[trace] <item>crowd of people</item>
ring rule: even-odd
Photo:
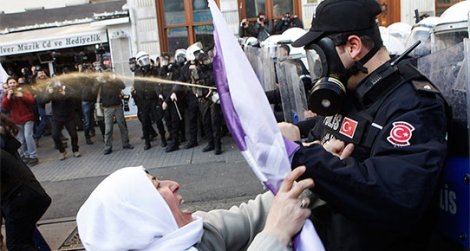
[[[25,162],[31,166],[35,165],[39,162],[37,148],[43,136],[52,135],[60,160],[67,158],[66,140],[61,131],[66,129],[70,138],[72,156],[80,157],[77,131],[83,130],[86,144],[94,144],[95,127],[99,128],[103,137],[105,155],[112,153],[113,145],[112,139],[114,122],[119,126],[123,149],[132,149],[123,109],[129,109],[129,96],[131,95],[137,108],[137,116],[142,125],[142,136],[145,151],[151,148],[151,142],[160,136],[161,145],[167,153],[180,149],[180,143],[188,141],[183,148],[188,149],[199,145],[198,136],[207,138],[208,144],[203,148],[203,152],[213,151],[217,155],[222,153],[221,136],[225,129],[212,74],[212,60],[209,53],[199,49],[193,52],[193,60],[186,60],[186,50],[182,49],[173,57],[166,53],[152,61],[147,53],[140,52],[128,62],[135,76],[130,95],[123,94],[125,85],[122,79],[107,71],[97,71],[92,64],[78,64],[73,72],[66,68],[59,74],[50,78],[45,70],[35,67],[24,69],[25,74],[19,76],[10,76],[4,85],[1,94],[1,105],[2,113],[9,117],[19,128],[18,139],[22,144],[20,155]],[[196,84],[201,88],[191,88],[174,84],[173,85],[160,83],[156,78]]]
[[[259,12],[254,23],[245,18],[240,22],[239,33],[239,37],[252,37],[256,38],[260,42],[266,40],[270,35],[281,34],[288,29],[294,27],[303,28],[303,24],[297,15],[293,15],[289,12],[287,12],[283,15],[281,19],[275,22],[268,20],[263,12]]]

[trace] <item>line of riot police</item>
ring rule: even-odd
[[[202,127],[201,136],[205,135],[209,144],[203,148],[203,152],[214,150],[214,154],[222,154],[221,135],[222,117],[218,100],[212,70],[212,60],[208,53],[204,52],[199,43],[191,46],[187,49],[179,49],[175,51],[174,62],[172,62],[170,55],[166,54],[156,58],[156,62],[152,63],[149,54],[145,52],[139,52],[135,57],[129,60],[129,66],[135,75],[132,96],[138,109],[137,115],[142,125],[143,139],[145,141],[144,150],[150,149],[152,140],[160,134],[162,147],[166,147],[165,152],[170,152],[180,149],[180,142],[188,142],[183,148],[188,149],[198,145],[198,119],[201,114]],[[191,88],[182,85],[161,83],[155,82],[153,78],[172,80],[206,86],[209,88]],[[186,123],[188,127],[188,141],[186,138]],[[158,134],[153,127],[154,122],[157,126]],[[169,138],[166,137],[166,131],[169,131]]]

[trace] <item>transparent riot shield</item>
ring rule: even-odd
[[[248,46],[247,45],[244,49],[246,55],[252,67],[262,86],[265,91],[267,91],[275,89],[276,85],[275,86],[276,80],[274,66],[274,62],[273,58],[270,53],[268,48],[264,47],[263,48]]]
[[[469,136],[470,102],[467,98],[470,93],[470,41],[464,38],[464,41],[454,46],[431,54],[425,57],[418,59],[418,67],[441,91],[446,100],[452,109],[452,120],[449,127],[448,156],[448,160],[442,174],[440,189],[438,227],[440,232],[455,242],[466,248],[470,248],[470,188],[469,184],[470,180],[469,144],[470,140]]]
[[[296,123],[299,121],[304,120],[304,113],[307,109],[307,103],[304,85],[300,77],[301,73],[301,63],[300,59],[290,59],[286,60],[280,61],[276,63],[276,68],[278,79],[279,89],[280,91],[284,118],[285,122]]]
[[[256,75],[260,81],[261,83],[263,78],[262,65],[260,54],[261,54],[261,48],[257,47],[247,46],[244,49],[246,55]]]
[[[264,47],[262,48],[261,57],[261,61],[263,64],[263,80],[262,84],[265,91],[275,90],[276,86],[276,82],[275,61],[275,54],[272,47]]]

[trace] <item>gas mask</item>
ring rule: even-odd
[[[336,46],[344,45],[345,37],[337,36],[339,37],[324,37],[315,43],[305,46],[307,59],[312,80],[317,80],[311,90],[309,91],[308,106],[311,111],[323,116],[330,116],[339,112],[343,105],[347,90],[347,82],[351,76],[358,74],[360,72],[366,73],[368,72],[364,65],[378,50],[381,46],[381,43],[376,43],[374,47],[362,58],[354,63],[350,68],[346,69],[343,64],[336,50]]]
[[[324,37],[316,43],[305,46],[309,70],[312,80],[317,80],[311,90],[309,91],[308,106],[311,111],[323,116],[327,116],[335,114],[341,109],[343,100],[346,93],[346,83],[350,76],[351,76],[345,68],[336,51],[336,46],[332,39],[328,37]]]

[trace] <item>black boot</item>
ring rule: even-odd
[[[214,150],[214,145],[213,143],[209,143],[207,146],[202,149],[202,152],[206,152]]]
[[[166,147],[167,145],[166,137],[164,136],[162,136],[161,141],[161,145],[162,147]]]
[[[222,153],[221,144],[216,144],[215,146],[215,150],[214,151],[215,155],[220,155]]]
[[[198,144],[198,143],[193,141],[189,141],[185,146],[185,149],[189,149],[197,146]]]
[[[174,143],[170,145],[165,149],[165,152],[172,152],[178,150],[179,148],[178,144]]]
[[[93,144],[93,140],[92,142],[91,138],[87,137],[86,140],[86,144],[91,145]]]
[[[149,140],[147,140],[145,141],[144,150],[147,150],[151,148],[151,145]]]

